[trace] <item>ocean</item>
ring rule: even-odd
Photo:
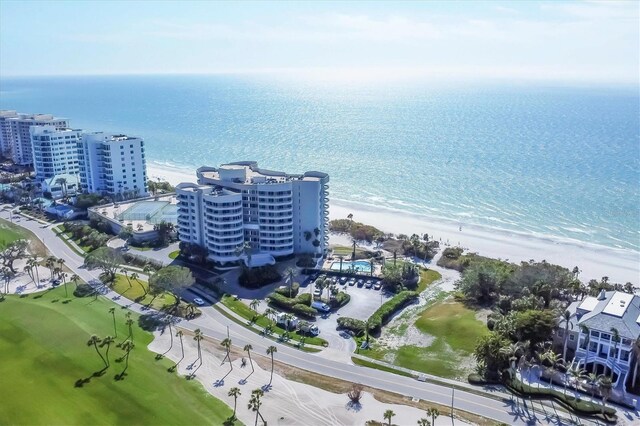
[[[73,128],[122,132],[145,138],[148,162],[189,169],[239,160],[257,160],[262,167],[296,172],[318,170],[330,173],[330,198],[364,206],[407,212],[431,219],[590,243],[640,251],[640,101],[637,87],[570,87],[548,84],[463,84],[393,83],[329,84],[250,76],[108,76],[96,77],[0,78],[0,108],[70,117]]]

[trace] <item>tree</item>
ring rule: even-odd
[[[232,420],[236,418],[237,398],[241,395],[241,391],[238,387],[234,387],[229,390],[228,395],[229,397],[233,397],[234,399],[234,407],[232,416]]]
[[[578,388],[578,384],[581,379],[586,377],[587,372],[576,364],[571,363],[573,364],[568,368],[567,373],[568,376],[575,387]],[[567,383],[569,381],[565,379],[564,392],[566,396],[567,387]]]
[[[201,360],[201,341],[204,337],[203,334],[199,328],[194,331],[195,333],[194,337],[193,338],[197,343],[197,349],[198,359],[196,360]]]
[[[429,420],[424,418],[422,418],[417,421],[418,426],[431,426],[431,424]]]
[[[68,274],[64,272],[60,272],[62,273],[59,273],[59,277],[62,279],[65,290],[65,297],[68,297],[67,285],[67,281],[66,279],[68,276]]]
[[[125,263],[123,257],[118,251],[108,247],[100,247],[87,255],[84,262],[85,266],[91,269],[94,268],[98,268],[102,270],[106,281],[112,281],[115,277],[116,272],[119,265]]]
[[[195,281],[190,270],[184,267],[171,265],[171,266],[164,267],[159,270],[149,278],[149,289],[152,294],[161,294],[165,292],[171,293],[175,298],[175,304],[174,308],[177,307],[180,302],[181,293],[184,289],[193,285]]]
[[[226,355],[225,357],[228,361],[230,365],[230,370],[233,370],[233,366],[230,357],[230,349],[232,345],[232,340],[228,337],[224,339],[223,339],[221,343],[221,347],[222,345],[226,350]],[[224,364],[224,359],[223,362]]]
[[[252,393],[250,400],[248,404],[248,409],[256,412],[255,425],[253,426],[257,426],[258,417],[261,416],[259,411],[262,404],[261,398],[265,393],[260,389],[254,389]]]
[[[181,348],[181,357],[176,363],[174,367],[174,369],[177,368],[178,364],[184,359],[184,355],[183,336],[183,332],[180,330],[178,330],[176,334],[177,337],[179,337]]]
[[[128,282],[129,287],[131,288],[132,286],[131,281],[128,274],[128,270],[125,268],[121,268],[120,271],[120,273],[124,275],[126,278]]]
[[[66,198],[67,196],[67,182],[66,178],[62,177],[60,177],[55,180],[55,184],[60,186],[62,190],[63,194],[63,197]]]
[[[362,397],[363,392],[363,388],[361,385],[353,383],[352,387],[347,394],[351,404],[355,405],[359,404]]]
[[[27,250],[29,244],[27,240],[21,239],[10,242],[8,245],[5,241],[0,241],[0,259],[2,262],[3,266],[7,267],[14,275],[16,272],[13,265],[16,260],[25,257]]]
[[[146,297],[147,293],[147,288],[145,288],[145,287],[139,279],[139,277],[138,273],[134,272],[130,275],[130,279],[136,281],[140,286],[143,291],[143,295],[142,298]]]
[[[435,420],[440,414],[438,409],[434,407],[430,407],[432,408],[427,409],[426,414],[431,417],[431,424],[434,425],[435,425]]]
[[[158,239],[161,245],[165,245],[169,237],[170,233],[174,231],[175,227],[172,223],[161,220],[159,224],[154,225],[154,229],[158,234]]]
[[[296,273],[295,269],[291,267],[288,267],[284,272],[285,282],[287,282],[289,289],[289,298],[292,298],[292,288],[293,286]]]
[[[117,337],[117,331],[115,315],[115,309],[116,308],[113,307],[109,308],[109,312],[112,316],[114,331],[114,337],[118,338]]]
[[[94,347],[97,354],[98,354],[105,366],[105,370],[108,366],[108,363],[100,352],[97,345],[101,343],[101,339],[97,336],[92,334],[90,338],[87,342],[87,346],[92,346]]]
[[[27,264],[34,269],[34,272],[36,277],[36,281],[39,282],[40,280],[39,281],[38,261],[37,256],[33,255],[27,262]]]
[[[121,347],[125,353],[124,357],[125,361],[125,366],[123,370],[119,375],[119,379],[123,379],[126,374],[126,372],[128,369],[128,364],[129,356],[130,352],[134,349],[135,346],[133,342],[129,340],[129,341],[124,342]]]
[[[251,367],[253,372],[255,371],[254,368],[252,361],[251,354],[251,352],[250,352],[253,348],[251,344],[246,344],[243,349],[248,353],[248,355]]]
[[[107,337],[103,338],[100,344],[101,347],[106,346],[105,356],[106,360],[107,367],[111,366],[110,365],[109,356],[109,351],[110,345],[114,343],[115,339],[114,338],[110,336],[105,336]]]
[[[131,239],[134,233],[134,230],[132,226],[128,225],[129,226],[123,226],[117,236],[126,242],[127,242]]]
[[[267,348],[266,354],[271,356],[271,371],[269,385],[270,386],[272,382],[274,366],[274,355],[277,351],[277,347],[276,347],[272,345]]]
[[[567,353],[568,339],[568,334],[570,323],[571,314],[569,310],[565,310],[563,317],[564,321],[563,347],[562,358],[566,360]],[[573,327],[572,324],[571,327]]]
[[[620,341],[620,336],[619,332],[616,328],[612,327],[610,330],[612,334],[612,340],[614,343],[613,357],[614,361],[614,363],[618,356],[618,345]],[[605,363],[605,367],[604,372],[606,374],[607,367]],[[613,375],[613,367],[611,370],[611,379]],[[611,354],[608,355],[611,357]]]
[[[253,299],[250,303],[249,305],[251,309],[255,311],[257,314],[257,309],[260,304],[260,300],[258,299]]]
[[[385,420],[389,421],[388,422],[388,426],[392,426],[391,425],[392,416],[393,418],[396,414],[391,410],[389,409],[385,411],[383,416]]]
[[[603,403],[602,404],[602,413],[604,416],[604,412],[606,405],[606,400],[610,397],[612,388],[612,382],[611,378],[603,374],[599,376],[598,381],[598,388],[602,398]]]

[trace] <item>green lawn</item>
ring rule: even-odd
[[[346,258],[343,260],[350,260],[353,252],[353,247],[349,246],[336,246],[332,248],[334,257],[340,256],[344,256]],[[356,259],[367,259],[373,256],[373,254],[371,251],[357,247],[356,248]]]
[[[394,368],[382,365],[355,357],[352,357],[352,362],[357,365],[371,368],[383,371],[389,372],[408,377],[412,377],[411,374]]]
[[[172,306],[175,302],[175,298],[173,295],[166,293],[155,298],[147,293],[145,297],[145,292],[149,292],[149,286],[147,282],[141,279],[136,280],[125,277],[124,275],[116,274],[116,279],[111,288],[116,292],[131,300],[136,301],[141,304],[148,305],[153,298],[153,302],[151,305],[154,309],[160,310],[165,306]]]
[[[23,297],[9,296],[0,305],[0,373],[3,385],[0,418],[7,420],[12,424],[63,424],[67,425],[84,424],[150,424],[220,424],[233,413],[227,405],[206,393],[200,384],[166,371],[173,364],[168,360],[155,361],[155,354],[145,349],[152,339],[152,335],[138,327],[137,316],[133,329],[135,348],[130,354],[128,374],[122,382],[113,379],[122,370],[123,364],[115,361],[123,352],[113,345],[110,352],[111,366],[103,376],[92,377],[93,373],[102,368],[102,362],[93,349],[85,344],[92,333],[102,337],[114,334],[112,318],[108,311],[110,307],[117,307],[116,315],[118,336],[117,341],[122,341],[126,335],[125,312],[107,299],[79,298],[71,297],[67,303],[63,303],[64,289],[59,288],[42,294]],[[82,387],[75,387],[76,380],[90,378]]]
[[[420,293],[423,291],[434,282],[441,279],[442,277],[440,273],[436,271],[429,269],[420,268],[420,281],[418,287],[416,291]]]
[[[4,219],[0,219],[0,241],[4,240],[7,244],[18,239],[27,239],[30,243],[30,252],[34,253],[42,257],[47,256],[48,252],[46,248],[42,243],[31,231],[13,224],[9,221]]]
[[[255,319],[254,323],[264,328],[271,324],[273,325],[273,331],[274,335],[282,335],[286,331],[282,328],[276,325],[274,321],[263,316],[256,316],[256,312],[251,309],[250,307],[240,300],[235,300],[234,296],[227,295],[222,297],[221,301],[226,307],[247,320],[247,321],[251,321],[254,317]],[[305,338],[305,344],[308,344],[321,346],[327,343],[324,339],[317,337],[311,337],[309,336]],[[290,339],[299,342],[302,336],[295,332],[290,332]]]
[[[179,256],[180,252],[180,250],[175,250],[177,251],[174,251],[169,254],[169,258],[171,259],[175,259]]]
[[[429,346],[406,345],[391,349],[373,343],[371,350],[360,351],[360,354],[379,360],[393,359],[393,364],[418,371],[446,378],[461,378],[470,373],[467,369],[471,362],[472,353],[478,338],[488,332],[485,324],[475,318],[476,312],[467,308],[463,305],[448,299],[437,303],[426,309],[414,323],[417,329],[435,338]]]
[[[16,240],[21,239],[28,238],[21,232],[21,229],[14,225],[9,222],[3,220],[0,224],[0,241],[3,241],[8,244]]]

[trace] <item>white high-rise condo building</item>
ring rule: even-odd
[[[11,158],[11,154],[12,150],[11,148],[13,139],[11,128],[11,123],[7,120],[10,118],[14,118],[18,116],[17,112],[14,110],[0,110],[0,152],[4,158]]]
[[[147,178],[144,142],[141,138],[118,134],[99,132],[93,133],[84,133],[78,147],[81,183],[83,191],[93,193],[117,194],[125,198],[130,198],[148,195],[147,184]]]
[[[287,174],[283,172],[260,169],[256,162],[247,161],[225,164],[218,168],[202,167],[197,170],[198,184],[182,183],[176,187],[178,202],[178,233],[181,241],[201,246],[207,250],[209,259],[222,263],[234,262],[241,259],[253,266],[272,263],[274,258],[297,254],[321,255],[326,250],[328,239],[328,174],[311,170],[302,174]]]
[[[31,126],[41,126],[50,125],[57,129],[65,129],[69,127],[69,121],[65,118],[58,118],[48,114],[17,114],[14,116],[5,118],[10,128],[10,138],[7,144],[11,153],[11,158],[15,164],[24,166],[33,164],[33,159],[30,130]],[[5,145],[4,135],[2,145]]]
[[[78,143],[80,142],[82,131],[71,129],[58,129],[54,126],[46,125],[48,126],[31,126],[30,129],[33,158],[33,163],[36,174],[36,179],[40,182],[58,175],[65,174],[75,175],[79,174],[80,170],[78,155]]]

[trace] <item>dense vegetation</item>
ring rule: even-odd
[[[367,329],[370,334],[379,334],[383,325],[390,320],[393,315],[417,299],[418,293],[411,291],[402,291],[386,302],[372,314],[366,322],[348,317],[342,317],[338,319],[338,325],[342,328],[353,331],[357,336]]]
[[[147,182],[149,192],[154,195],[173,192],[174,188],[169,182],[163,181],[154,181],[150,179]]]
[[[329,226],[330,231],[349,234],[355,241],[364,241],[371,243],[380,238],[384,238],[384,233],[375,227],[358,222],[355,222],[349,219],[338,219],[330,221]]]
[[[77,244],[85,249],[85,251],[91,251],[101,247],[106,246],[106,244],[111,237],[111,235],[100,231],[88,225],[78,224],[80,223],[65,222],[62,226],[62,230],[66,234]]]
[[[281,294],[273,293],[268,296],[269,303],[273,306],[283,310],[286,310],[304,318],[315,319],[317,312],[314,308],[310,307],[311,301],[311,294],[305,293],[293,298],[290,298]]]
[[[249,288],[259,288],[279,281],[282,277],[276,268],[270,265],[262,266],[261,267],[249,268],[244,267],[239,277],[239,284],[244,287]]]

